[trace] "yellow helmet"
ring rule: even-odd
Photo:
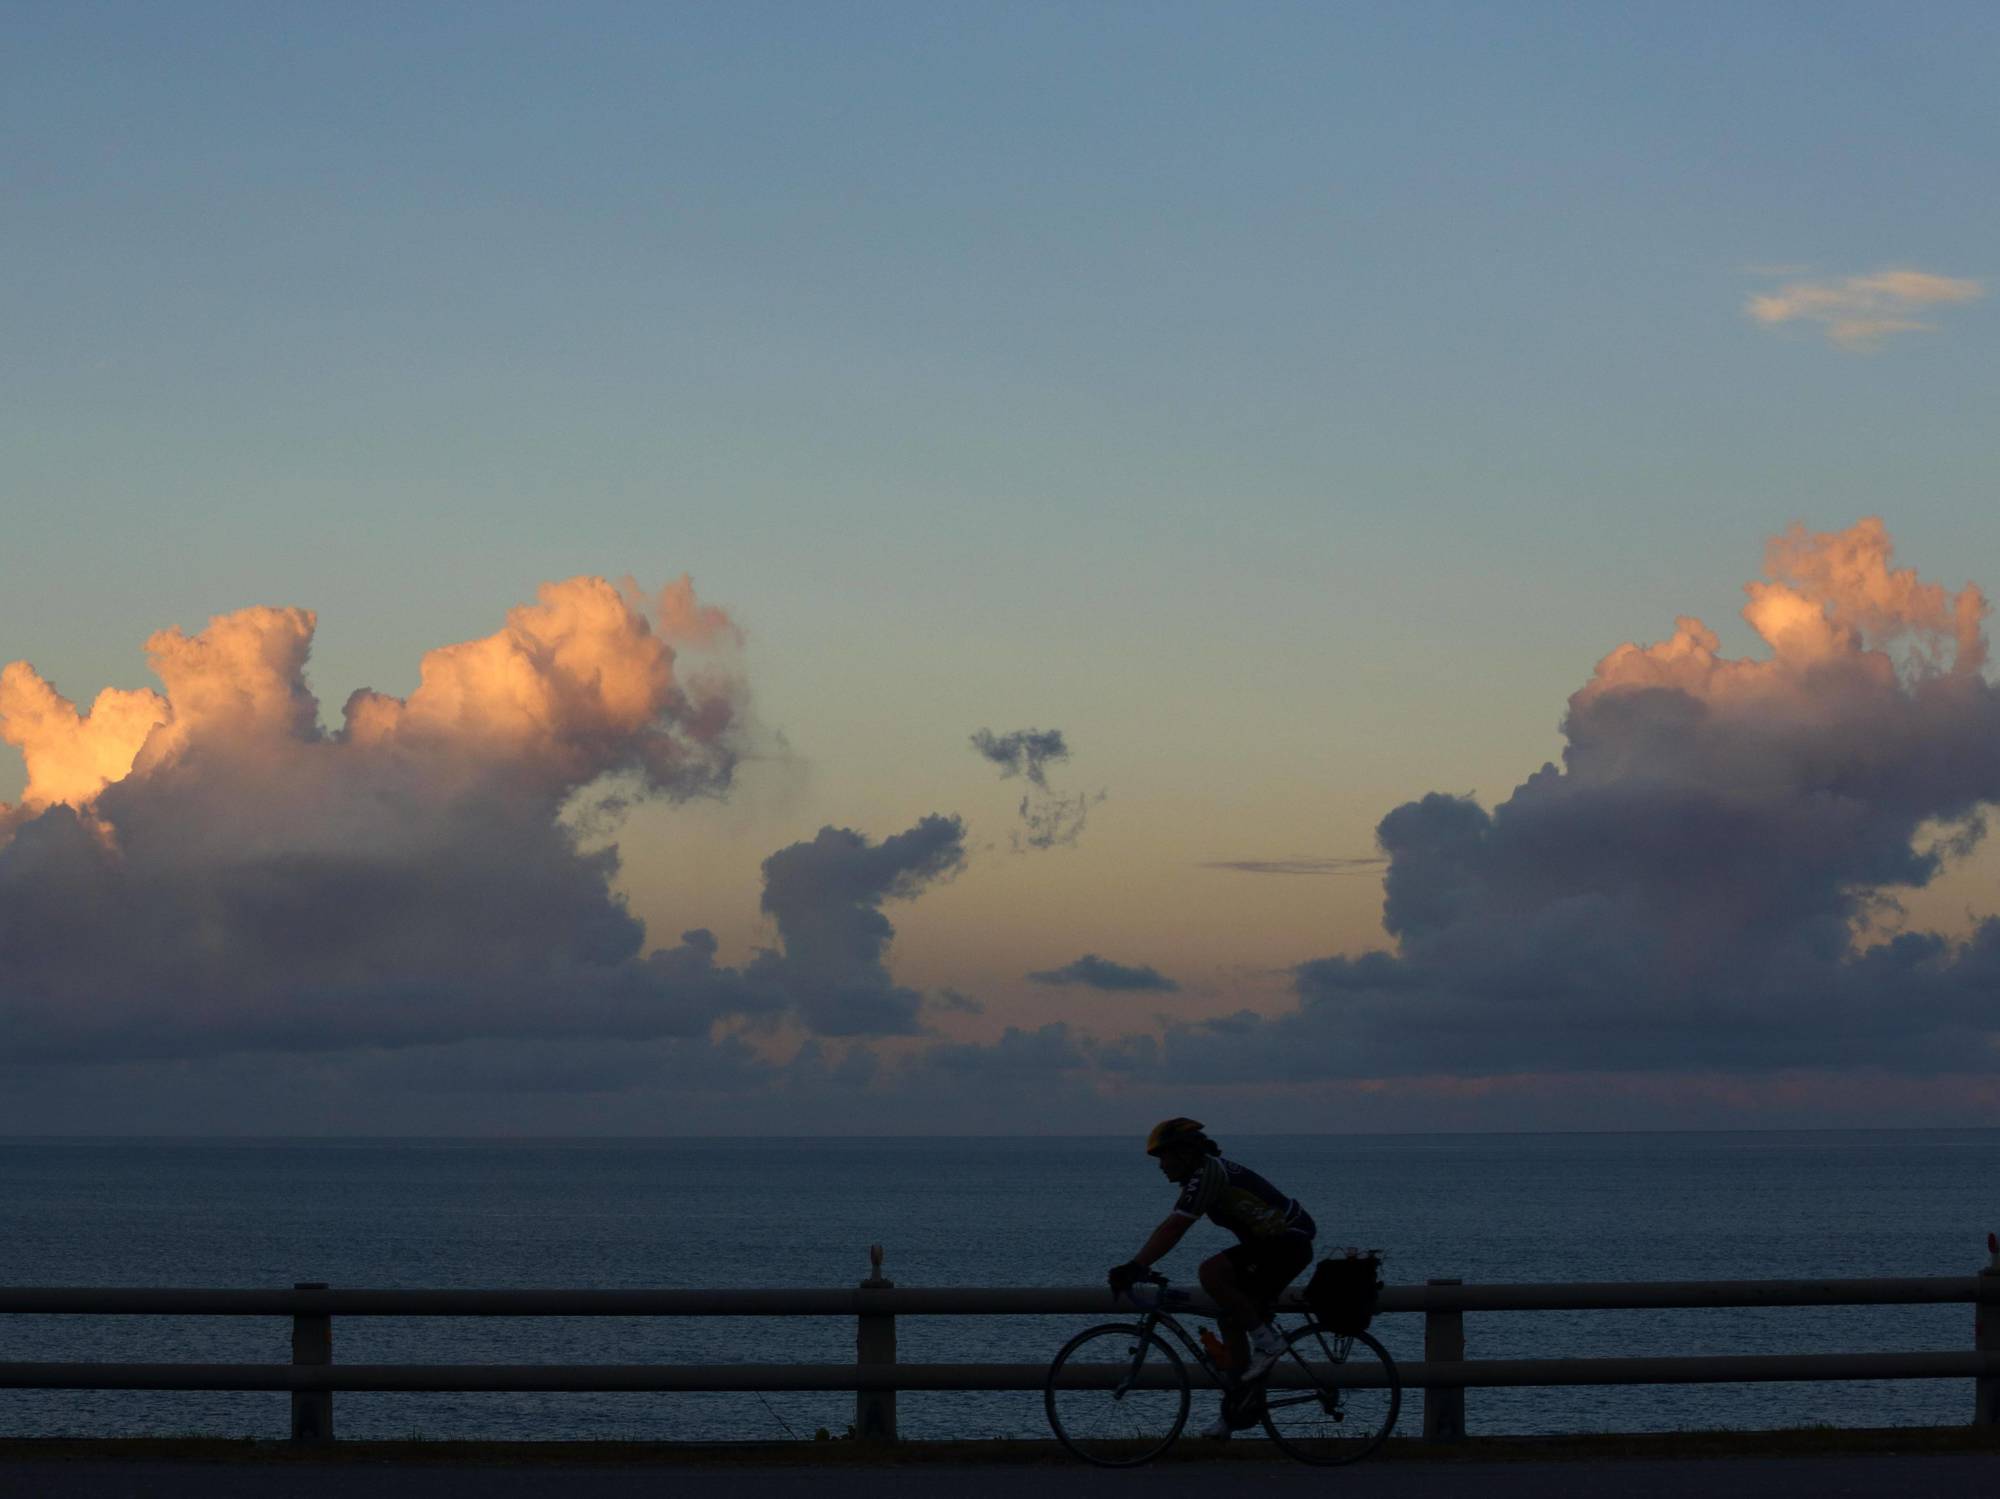
[[[1164,1148],[1179,1141],[1201,1136],[1204,1126],[1200,1122],[1184,1116],[1177,1116],[1158,1123],[1149,1134],[1146,1145],[1146,1154],[1156,1156]]]

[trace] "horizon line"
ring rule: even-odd
[[[109,1144],[114,1143],[318,1144],[419,1142],[488,1145],[517,1144],[632,1144],[765,1141],[780,1142],[1032,1141],[1120,1140],[1138,1137],[1136,1132],[1103,1132],[978,1134],[912,1133],[896,1134],[836,1133],[574,1134],[530,1134],[508,1135],[350,1133],[304,1134],[208,1134],[186,1133],[132,1134],[0,1134],[0,1145],[35,1143]],[[1690,1126],[1667,1128],[1583,1129],[1329,1130],[1309,1131],[1228,1130],[1233,1139],[1421,1139],[1476,1137],[1600,1137],[1678,1135],[1970,1133],[2000,1134],[2000,1125],[1830,1125]]]

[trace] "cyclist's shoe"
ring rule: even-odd
[[[1240,1377],[1245,1381],[1259,1380],[1270,1371],[1285,1351],[1284,1339],[1269,1324],[1252,1331],[1249,1360]]]
[[[1224,1391],[1216,1419],[1201,1432],[1203,1437],[1212,1440],[1225,1440],[1233,1432],[1256,1426],[1263,1418],[1265,1410],[1264,1392],[1260,1389],[1233,1385]]]

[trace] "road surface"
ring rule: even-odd
[[[1361,1465],[1335,1474],[1291,1464],[1169,1464],[1127,1472],[1047,1465],[758,1466],[737,1464],[607,1467],[336,1463],[0,1458],[0,1494],[47,1499],[511,1499],[730,1499],[1035,1499],[1092,1499],[1107,1494],[1166,1499],[1205,1499],[1253,1488],[1258,1495],[1325,1495],[1335,1482],[1342,1499],[1585,1499],[1858,1499],[1862,1496],[1987,1499],[2000,1494],[2000,1453],[1484,1462],[1395,1461]]]

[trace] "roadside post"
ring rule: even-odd
[[[893,1390],[857,1389],[855,1435],[858,1440],[892,1442],[897,1439],[897,1393]],[[862,1312],[857,1319],[857,1364],[864,1366],[894,1365],[896,1361],[896,1320],[893,1314]],[[884,1247],[876,1243],[869,1248],[871,1275],[859,1284],[865,1306],[867,1292],[891,1289],[894,1283],[882,1275]]]
[[[1465,1387],[1431,1385],[1423,1391],[1423,1439],[1427,1442],[1452,1442],[1465,1438]],[[1462,1309],[1427,1307],[1424,1314],[1424,1359],[1426,1363],[1461,1362],[1466,1357]],[[1429,1287],[1459,1287],[1463,1282],[1458,1278],[1434,1278],[1427,1281]]]
[[[1975,1304],[1975,1349],[1992,1357],[2000,1354],[2000,1237],[1990,1232],[1987,1241],[1991,1257],[1989,1265],[1980,1271],[1978,1278],[1978,1298]],[[1974,1425],[1981,1427],[2000,1427],[2000,1375],[1988,1373],[1976,1378]]]
[[[317,1444],[333,1441],[332,1391],[328,1390],[293,1390],[291,1397],[291,1439],[294,1443]],[[331,1315],[324,1312],[294,1311],[292,1331],[292,1362],[294,1366],[325,1366],[332,1363]],[[294,1291],[302,1293],[323,1292],[329,1289],[327,1283],[302,1282],[294,1284]]]

